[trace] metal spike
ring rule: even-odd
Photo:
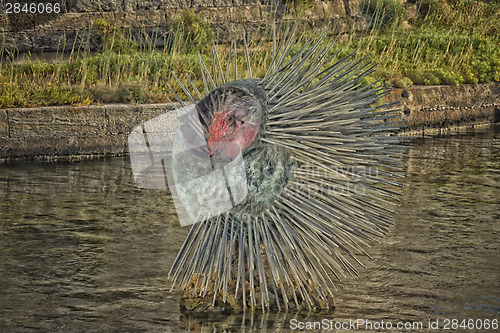
[[[248,53],[248,49],[247,45],[246,36],[245,30],[243,30],[243,38],[245,54],[247,64],[248,72],[248,78],[251,79],[252,79],[252,74],[250,62],[250,58]]]
[[[393,222],[393,207],[397,206],[400,183],[396,180],[403,175],[401,157],[405,155],[405,147],[399,143],[409,140],[392,134],[404,126],[389,105],[373,107],[373,103],[389,93],[377,83],[361,87],[360,81],[374,72],[374,66],[366,58],[354,59],[355,51],[343,59],[335,60],[340,51],[331,53],[333,43],[326,44],[327,33],[297,34],[298,25],[288,26],[279,39],[276,35],[276,23],[272,23],[272,61],[261,81],[247,80],[248,85],[256,84],[267,96],[263,125],[259,137],[261,146],[272,146],[287,152],[291,169],[283,191],[275,197],[270,207],[257,213],[240,213],[237,206],[230,212],[204,220],[192,227],[169,273],[174,282],[184,286],[194,283],[194,291],[202,296],[211,297],[213,306],[219,298],[226,303],[230,280],[235,282],[234,298],[242,300],[243,309],[261,307],[262,311],[269,310],[275,304],[278,308],[305,307],[312,310],[319,299],[327,304],[334,295],[335,286],[332,279],[359,274],[359,268],[364,266],[360,258],[368,255],[365,248],[387,234]],[[217,110],[226,103],[225,91],[218,90],[218,85],[229,82],[230,67],[234,65],[234,80],[238,79],[236,41],[231,41],[224,74],[216,45],[212,42],[212,74],[198,54],[205,93],[209,96],[203,97],[187,74],[186,76],[196,96],[209,104],[208,110]],[[243,44],[249,79],[253,78],[246,34],[243,30]],[[173,73],[175,79],[192,104],[195,98]],[[290,52],[298,40],[302,45],[292,57]],[[211,119],[210,115],[199,115],[208,126]],[[351,187],[353,183],[363,187],[362,193]],[[181,105],[185,104],[174,91],[174,95]],[[312,168],[319,169],[320,173],[311,173]],[[328,189],[342,187],[342,192]],[[254,161],[265,165],[270,161]],[[244,158],[252,158],[243,151]],[[260,300],[256,294],[256,289],[260,291]]]

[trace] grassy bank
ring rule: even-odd
[[[184,83],[190,78],[200,90],[203,82],[196,53],[209,54],[213,33],[208,26],[193,14],[186,12],[173,27],[164,50],[154,50],[154,42],[139,44],[109,22],[97,21],[93,30],[85,33],[101,34],[103,42],[102,50],[94,54],[83,51],[57,63],[48,63],[39,61],[16,64],[3,61],[0,70],[0,107],[24,107],[65,104],[85,105],[95,103],[123,102],[140,103],[166,102],[173,97],[168,85],[179,88],[172,71]],[[368,56],[367,60],[379,64],[371,77],[365,79],[365,83],[381,80],[396,87],[408,87],[412,85],[427,85],[472,83],[500,81],[500,1],[448,0],[444,1],[426,0],[417,1],[418,14],[408,20],[408,14],[403,7],[391,0],[376,1],[367,0],[362,11],[372,22],[371,28],[361,33],[352,33],[353,29],[341,35],[332,49],[331,53],[339,52],[334,61],[355,51],[358,58]],[[261,33],[262,39],[248,41],[254,76],[263,75],[272,59],[271,29],[266,27]],[[237,62],[240,73],[246,73],[246,61],[242,47],[238,46]],[[298,50],[311,31],[303,21],[304,27],[294,48]],[[221,57],[227,57],[229,45],[217,45]],[[202,56],[207,65],[211,66],[211,58]],[[338,36],[332,35],[327,38],[332,41]],[[82,49],[82,45],[75,45],[75,50]]]

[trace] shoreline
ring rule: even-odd
[[[127,104],[113,104],[82,106],[57,106],[49,107],[0,109],[0,162],[12,160],[73,161],[111,156],[128,155],[127,140],[133,128],[172,109],[174,105],[168,104],[135,105]],[[384,99],[384,103],[400,102],[395,108],[400,109],[400,117],[408,122],[408,128],[398,135],[420,136],[437,134],[500,121],[500,82],[474,85],[413,87],[405,89],[395,89]]]

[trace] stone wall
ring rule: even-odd
[[[147,121],[172,109],[172,104],[156,104],[154,105],[114,105],[77,107],[67,106],[11,109],[0,109],[0,159],[30,157],[50,158],[55,157],[88,157],[110,155],[124,155],[127,151],[127,139],[133,128]]]
[[[491,83],[474,85],[465,84],[457,86],[430,86],[414,87],[407,89],[394,89],[386,99],[387,103],[396,102],[400,102],[397,106],[401,111],[401,117],[408,122],[408,130],[415,132],[420,132],[424,133],[430,129],[444,129],[461,125],[485,123],[500,121],[500,83],[495,82]]]
[[[0,14],[0,33],[5,42],[4,46],[10,53],[70,51],[74,48],[86,47],[92,51],[100,47],[100,36],[92,30],[94,22],[101,18],[131,32],[135,36],[144,36],[155,37],[157,47],[163,47],[167,32],[182,10],[191,9],[211,25],[219,41],[228,41],[244,27],[250,37],[261,28],[265,28],[274,16],[279,20],[296,20],[296,15],[292,12],[285,12],[283,4],[284,0],[116,0],[51,0],[60,3],[64,13],[56,14]],[[325,20],[333,22],[335,33],[349,30],[351,19],[346,17],[342,0],[316,0],[303,14],[305,20],[314,24],[319,24]],[[356,30],[363,30],[369,26],[367,21],[359,12],[361,0],[351,0]],[[45,2],[47,1],[15,0],[19,2]]]
[[[148,120],[172,109],[171,104],[156,104],[154,105],[112,105],[77,107],[64,106],[23,109],[0,109],[0,161],[15,158],[29,158],[64,159],[81,158],[110,155],[122,155],[127,153],[127,139],[132,129]],[[491,84],[451,86],[417,87],[406,89],[396,89],[386,98],[385,102],[400,101],[401,117],[408,120],[409,130],[420,131],[432,128],[448,128],[452,126],[500,121],[500,83],[489,83]]]

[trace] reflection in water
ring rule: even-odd
[[[18,163],[0,165],[0,279],[1,283],[0,308],[0,331],[12,331],[16,328],[27,332],[41,328],[51,332],[109,331],[122,327],[137,331],[163,327],[179,320],[178,299],[168,292],[169,284],[165,276],[187,231],[178,227],[171,201],[166,192],[142,191],[134,188],[129,164],[125,158],[69,164],[52,164]]]
[[[179,227],[171,200],[166,192],[135,189],[127,157],[75,163],[44,164],[31,162],[0,164],[0,327],[2,332],[107,332],[223,331],[289,331],[291,318],[301,321],[365,319],[373,321],[422,321],[425,328],[430,318],[500,318],[499,204],[500,190],[500,126],[496,125],[473,135],[469,133],[414,141],[408,159],[408,173],[392,236],[370,249],[373,259],[358,278],[349,278],[338,284],[337,310],[329,314],[303,314],[287,313],[205,316],[180,313],[177,293],[168,293],[170,286],[166,274],[188,230]]]

